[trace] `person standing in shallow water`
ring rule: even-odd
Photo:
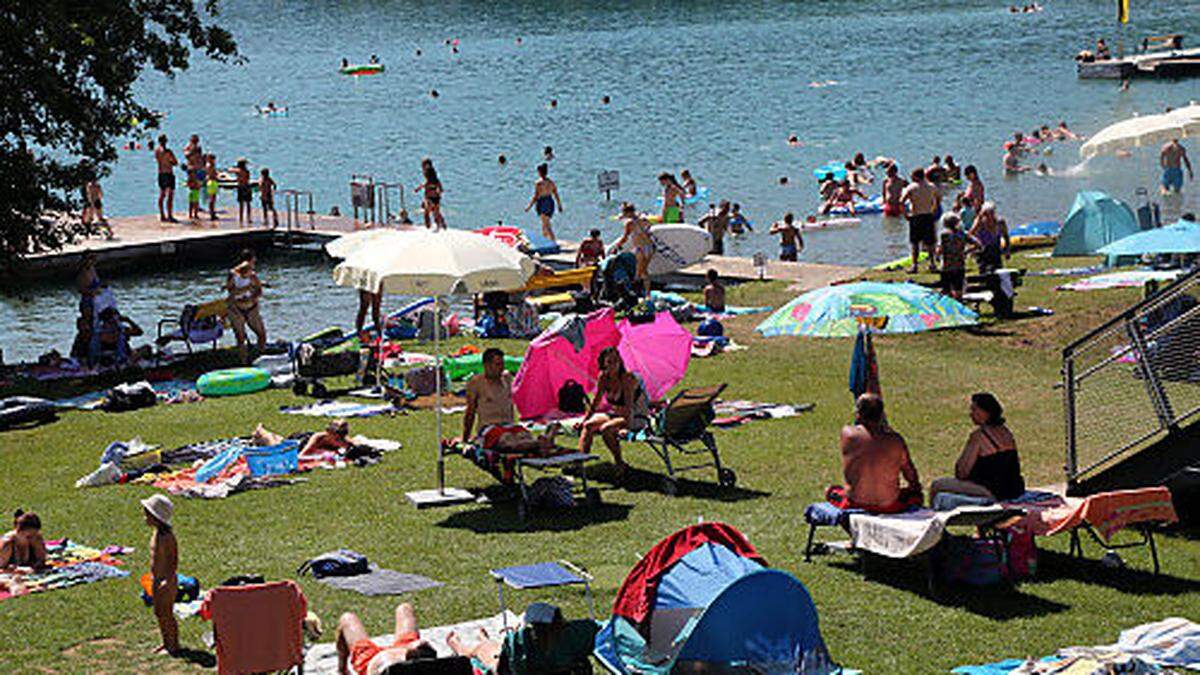
[[[555,206],[561,212],[563,208],[556,183],[548,177],[548,166],[545,162],[537,166],[538,178],[535,183],[533,195],[525,210],[528,212],[531,208],[536,208],[536,212],[540,218],[543,236],[553,241],[556,240],[552,227],[552,218],[555,213]]]

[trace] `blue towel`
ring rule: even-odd
[[[209,460],[197,470],[195,477],[195,481],[199,483],[205,483],[215,477],[229,465],[236,461],[242,454],[244,447],[239,444],[227,448]]]
[[[809,504],[805,509],[804,514],[805,521],[811,524],[821,526],[839,526],[846,515],[847,511],[839,508],[826,501]]]
[[[866,392],[870,375],[870,365],[865,334],[862,330],[857,335],[850,365],[849,378],[849,389],[855,399]]]

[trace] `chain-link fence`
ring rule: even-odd
[[[1065,348],[1063,374],[1067,450],[1066,467],[1068,483],[1074,483],[1176,428],[1200,410],[1200,270],[1186,276]]]

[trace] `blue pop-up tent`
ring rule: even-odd
[[[1102,192],[1094,191],[1080,191],[1061,229],[1053,252],[1054,256],[1073,256],[1094,255],[1101,247],[1141,231],[1136,217],[1128,205]]]
[[[706,523],[681,530],[661,541],[635,566],[618,594],[611,620],[597,633],[595,655],[614,675],[667,675],[677,663],[700,667],[745,667],[757,672],[842,673],[831,661],[819,631],[816,609],[804,585],[790,574],[769,568],[739,532],[722,523]]]

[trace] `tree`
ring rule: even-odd
[[[30,252],[59,249],[90,230],[73,214],[80,205],[80,188],[91,176],[103,176],[117,155],[114,139],[128,135],[135,120],[147,128],[156,126],[154,114],[135,100],[132,89],[139,76],[148,69],[172,76],[188,67],[193,49],[219,61],[241,59],[231,34],[213,23],[218,13],[217,0],[203,0],[202,7],[190,0],[5,0],[0,6],[0,135],[0,265],[9,267]]]

